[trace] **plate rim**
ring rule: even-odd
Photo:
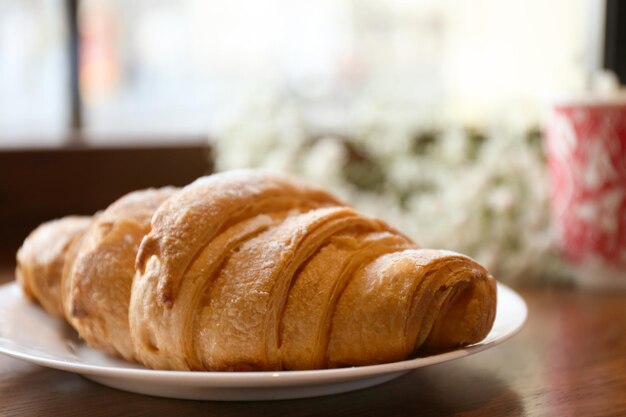
[[[409,371],[415,369],[462,358],[485,350],[507,341],[521,331],[528,317],[528,307],[522,296],[506,285],[498,282],[498,300],[501,292],[505,292],[514,299],[520,309],[520,316],[509,330],[486,343],[481,342],[462,348],[434,355],[381,364],[317,370],[255,371],[234,372],[222,371],[192,371],[156,370],[145,368],[129,368],[112,365],[87,364],[68,360],[53,359],[22,352],[3,346],[0,339],[0,353],[19,360],[54,369],[85,375],[92,375],[110,378],[120,378],[136,380],[149,379],[154,382],[192,382],[209,384],[214,383],[230,383],[245,386],[254,386],[261,382],[267,385],[280,385],[286,383],[305,382],[310,384],[327,382],[327,380],[348,380]],[[0,294],[6,291],[18,292],[23,297],[16,281],[0,285]],[[96,350],[85,345],[82,349]]]

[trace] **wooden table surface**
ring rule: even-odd
[[[209,415],[214,416],[306,416],[310,415],[343,416],[626,416],[626,293],[586,293],[569,289],[527,288],[518,289],[527,302],[530,312],[528,321],[521,333],[502,345],[463,359],[416,370],[396,380],[375,387],[349,393],[309,399],[261,402],[207,402],[164,399],[128,393],[101,386],[78,375],[35,366],[0,355],[0,416],[138,416],[142,415],[177,416]],[[14,279],[10,265],[0,270],[0,284]]]

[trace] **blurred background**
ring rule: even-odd
[[[626,79],[626,7],[615,0],[527,0],[413,0],[255,0],[208,1],[196,0],[0,0],[0,212],[4,234],[1,251],[10,257],[31,228],[43,220],[71,213],[93,213],[131,189],[168,184],[182,185],[211,171],[245,167],[262,167],[289,172],[329,188],[360,209],[389,220],[425,246],[449,248],[467,253],[490,266],[502,280],[568,280],[568,273],[552,245],[548,205],[549,185],[542,142],[546,111],[556,99],[592,91],[613,91]]]

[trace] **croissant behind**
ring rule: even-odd
[[[95,218],[77,246],[69,254],[62,273],[62,302],[67,320],[90,346],[101,349],[110,354],[120,356],[128,360],[136,360],[135,354],[128,327],[128,308],[132,283],[135,272],[134,265],[137,251],[144,236],[149,230],[152,215],[162,202],[174,193],[175,188],[163,188],[138,191],[130,193],[117,200]]]
[[[75,242],[80,240],[92,223],[92,218],[88,216],[68,216],[64,218],[47,222],[39,226],[28,236],[16,256],[16,278],[28,298],[38,302],[50,314],[57,317],[64,317],[64,311],[61,294],[61,278],[70,248]]]
[[[326,192],[281,175],[243,169],[204,177],[177,191],[170,190],[156,198],[139,198],[138,211],[129,210],[123,198],[99,215],[74,244],[68,246],[60,278],[66,317],[88,344],[154,369],[240,371],[315,369],[372,364],[403,360],[419,352],[435,352],[481,341],[490,330],[495,317],[496,295],[495,280],[483,267],[467,257],[452,252],[421,249],[407,237],[380,220],[364,216]],[[43,280],[21,280],[26,293],[45,294],[31,289]],[[17,271],[30,271],[27,258],[23,257]]]

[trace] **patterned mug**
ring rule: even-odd
[[[551,200],[552,220],[556,242],[564,257],[572,267],[575,276],[581,286],[605,288],[626,288],[626,99],[573,101],[558,104],[553,107],[547,124],[546,145],[550,175],[552,183]]]

